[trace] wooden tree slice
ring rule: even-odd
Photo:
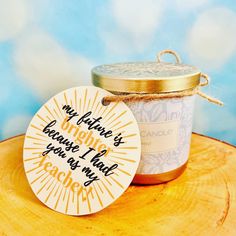
[[[30,188],[25,176],[22,163],[22,149],[24,137],[19,136],[0,143],[0,234],[7,235],[125,235],[198,235],[236,235],[236,148],[232,146],[210,138],[194,134],[192,139],[191,154],[187,168],[183,175],[173,181],[164,184],[152,186],[132,186],[112,205],[100,212],[89,216],[76,217],[63,215],[48,208],[37,199]]]

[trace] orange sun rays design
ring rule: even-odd
[[[24,155],[24,163],[26,175],[33,190],[40,200],[54,210],[73,215],[87,214],[98,211],[113,202],[118,196],[122,194],[132,180],[138,165],[140,156],[140,138],[138,129],[134,119],[127,107],[119,103],[114,103],[104,106],[101,101],[104,95],[102,91],[93,89],[92,91],[87,87],[79,87],[67,90],[55,96],[40,109],[33,119],[25,136]],[[44,127],[51,121],[56,120],[60,125],[67,117],[66,111],[62,109],[63,105],[70,105],[80,116],[91,110],[94,117],[102,117],[102,125],[108,129],[112,130],[113,135],[122,134],[125,143],[118,147],[113,146],[110,153],[102,160],[108,165],[117,164],[118,166],[110,176],[105,176],[99,172],[98,176],[99,180],[91,183],[90,188],[84,186],[82,191],[74,192],[53,175],[44,167],[40,165],[41,161],[44,157],[42,154],[51,140],[43,131]],[[67,168],[66,161],[57,157],[58,162],[60,167]],[[44,160],[55,160],[55,155],[49,155]],[[106,145],[113,145],[113,141],[109,140]],[[74,136],[67,134],[73,141]]]

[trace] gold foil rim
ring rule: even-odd
[[[183,173],[187,166],[187,163],[189,162],[187,162],[185,163],[176,169],[166,172],[158,174],[136,174],[132,182],[134,184],[150,185],[151,184],[158,184],[162,183],[167,182],[174,179],[178,177]]]
[[[194,88],[199,85],[200,81],[201,72],[190,74],[178,76],[159,77],[155,78],[154,77],[132,78],[123,78],[96,74],[93,70],[92,73],[92,83],[96,86],[113,92],[136,93],[149,93],[168,92],[181,91]]]

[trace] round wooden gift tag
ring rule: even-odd
[[[23,156],[25,172],[31,187],[36,196],[46,205],[56,211],[70,215],[81,215],[90,214],[101,210],[116,200],[127,188],[130,184],[138,167],[140,159],[140,148],[141,144],[138,126],[132,113],[129,109],[123,102],[104,104],[102,102],[103,97],[111,94],[103,89],[92,87],[77,87],[63,91],[52,98],[45,104],[41,108],[35,115],[30,124],[25,137],[24,150]]]

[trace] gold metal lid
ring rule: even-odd
[[[167,92],[180,91],[184,90],[191,89],[199,85],[201,75],[201,71],[195,67],[188,65],[182,64],[178,55],[174,51],[168,50],[164,50],[159,53],[157,58],[157,62],[133,62],[110,64],[98,66],[92,69],[92,81],[95,86],[100,87],[107,90],[115,92],[134,93],[150,93]],[[176,63],[169,63],[161,61],[161,55],[169,53],[175,56],[176,59]]]

